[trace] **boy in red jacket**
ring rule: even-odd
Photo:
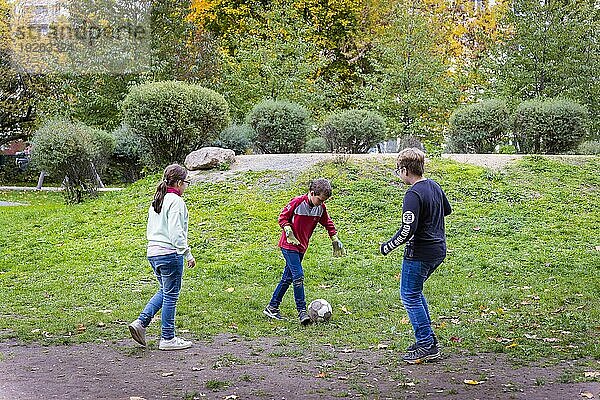
[[[302,325],[310,324],[310,319],[307,313],[303,281],[304,275],[301,263],[308,246],[310,238],[318,222],[327,230],[332,242],[334,257],[341,257],[346,253],[338,236],[333,222],[329,216],[324,202],[332,195],[331,183],[326,179],[320,178],[311,182],[307,194],[293,198],[290,202],[282,211],[279,216],[278,222],[283,230],[279,243],[282,252],[286,263],[282,277],[274,292],[270,302],[263,312],[267,316],[274,319],[282,320],[283,318],[280,313],[279,306],[287,289],[292,285],[299,319]]]

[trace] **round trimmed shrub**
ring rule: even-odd
[[[316,137],[307,141],[304,147],[304,153],[324,153],[328,152],[329,148],[326,140],[322,137]]]
[[[264,153],[297,153],[302,151],[310,127],[309,122],[309,113],[305,108],[298,104],[286,101],[265,100],[254,106],[247,116],[246,123],[256,132],[256,136],[254,140],[254,146],[260,151]]]
[[[156,166],[162,166],[175,162],[182,162],[188,153],[215,141],[222,130],[230,124],[229,107],[223,96],[211,90],[198,85],[175,81],[164,81],[141,84],[133,87],[123,101],[123,121],[130,126],[133,133],[141,137],[148,148],[152,150],[151,156]]]
[[[222,131],[216,144],[221,147],[233,150],[237,155],[246,153],[248,149],[251,149],[253,141],[256,135],[252,128],[248,125],[244,124],[239,125],[234,123]]]
[[[577,149],[576,154],[589,155],[600,155],[600,141],[584,141],[579,145]]]
[[[65,196],[68,203],[78,203],[82,201],[86,193],[95,194],[98,184],[96,177],[96,172],[102,171],[114,149],[114,139],[112,135],[100,129],[89,127],[82,123],[59,119],[47,121],[34,134],[32,140],[32,162],[35,167],[61,179],[64,176]]]
[[[552,154],[561,154],[571,152],[576,149],[588,133],[589,117],[587,110],[584,106],[569,100],[551,99],[549,100],[532,100],[522,102],[516,110],[513,121],[513,127],[516,145],[521,153]]]
[[[112,132],[115,140],[115,148],[111,158],[110,170],[116,175],[120,181],[129,182],[133,182],[139,179],[145,162],[147,160],[149,152],[144,146],[142,138],[132,132],[128,126],[123,124]]]
[[[372,111],[357,109],[348,109],[350,110],[338,111],[329,114],[326,118],[319,130],[320,134],[327,142],[330,151],[342,153],[366,153],[367,151],[385,138],[385,120],[378,114]]]
[[[449,122],[449,134],[448,151],[455,153],[490,153],[494,152],[496,146],[502,142],[507,136],[509,128],[509,111],[507,105],[503,100],[495,99],[490,99],[458,108],[451,114]]]

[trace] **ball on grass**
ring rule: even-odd
[[[330,304],[326,300],[322,299],[316,299],[309,304],[308,310],[308,314],[312,322],[326,322],[331,318],[332,314],[332,308]]]

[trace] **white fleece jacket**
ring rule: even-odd
[[[157,214],[154,210],[152,206],[149,207],[147,229],[148,248],[149,250],[148,255],[157,255],[155,249],[160,248],[167,250],[159,253],[168,253],[173,249],[177,254],[184,255],[185,259],[189,261],[194,259],[187,241],[188,231],[188,210],[182,198],[174,193],[167,193],[164,198],[161,212]]]

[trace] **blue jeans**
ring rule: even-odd
[[[417,345],[428,346],[433,343],[433,332],[431,326],[431,320],[426,300],[423,294],[423,284],[442,262],[444,258],[433,261],[423,261],[403,259],[400,289],[400,296],[405,309],[414,331]]]
[[[303,283],[304,277],[301,261],[302,261],[304,254],[297,251],[289,250],[281,248],[286,264],[281,279],[274,292],[271,300],[269,304],[271,307],[278,308],[282,301],[284,295],[291,284],[293,284],[294,296],[296,307],[298,311],[306,309],[306,305],[304,287]]]
[[[176,303],[178,299],[182,283],[183,267],[183,255],[171,254],[148,257],[149,262],[159,283],[159,289],[146,305],[139,317],[143,326],[147,327],[156,313],[162,308],[161,319],[161,338],[169,340],[175,336],[175,323]]]

